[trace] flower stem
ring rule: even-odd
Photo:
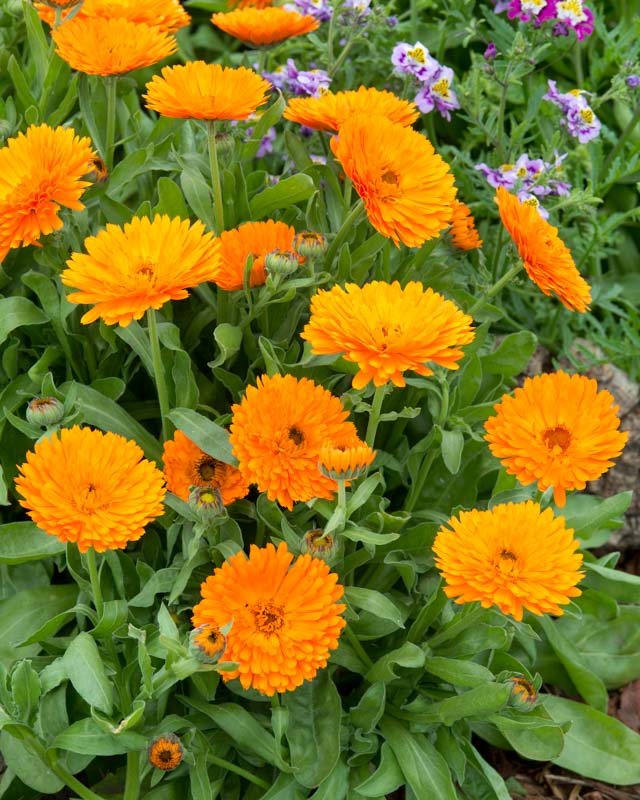
[[[357,636],[348,623],[344,629],[345,634],[354,650],[364,664],[369,670],[373,665],[372,661],[364,649]]]
[[[264,789],[270,788],[268,783],[259,778],[252,773],[236,765],[209,752],[207,755],[207,760],[216,765],[221,767],[242,777],[260,787]]]
[[[420,497],[430,470],[438,454],[438,450],[434,447],[432,442],[431,450],[423,461],[419,472],[415,482],[411,487],[404,508],[405,511],[409,512],[413,510],[417,502]]]
[[[94,603],[98,618],[98,623],[102,617],[103,607],[103,601],[96,561],[95,551],[91,546],[85,553],[86,564],[89,575],[92,591]]]
[[[369,416],[365,440],[369,447],[373,447],[378,426],[380,419],[381,410],[386,388],[386,384],[376,387]]]
[[[337,480],[338,489],[337,504],[337,508],[343,511],[345,523],[346,521],[346,480]]]
[[[214,202],[214,232],[217,236],[225,229],[224,216],[224,209],[221,184],[221,180],[218,160],[216,138],[216,125],[214,120],[207,120],[207,127],[208,147]]]
[[[504,120],[507,97],[509,85],[509,77],[511,70],[511,64],[509,64],[505,72],[504,80],[502,84],[502,90],[499,107],[497,122],[497,155],[500,162],[504,162],[504,151],[503,147],[504,131]]]
[[[106,76],[105,83],[107,102],[106,135],[105,148],[105,163],[108,172],[111,172],[113,166],[116,123],[117,80],[117,76]]]
[[[140,751],[129,751],[127,754],[126,779],[123,800],[138,800],[139,796],[140,780]]]
[[[478,299],[467,313],[471,316],[475,314],[494,296],[522,270],[522,262],[518,262],[499,279],[482,297]]]
[[[325,260],[325,268],[329,270],[336,255],[339,249],[348,235],[359,220],[364,210],[364,204],[360,199],[349,213],[337,233],[335,238],[327,252]]]
[[[640,120],[640,103],[636,108],[633,116],[617,140],[615,145],[609,152],[605,160],[600,173],[601,177],[605,178],[609,167],[626,142]]]
[[[165,442],[169,434],[168,427],[168,422],[169,404],[168,395],[157,327],[155,311],[152,307],[147,310],[147,332],[149,337],[156,388],[158,395],[160,410],[162,429],[162,437]]]

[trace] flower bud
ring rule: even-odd
[[[221,492],[217,487],[201,486],[190,487],[189,504],[205,518],[210,518],[220,516],[225,513],[225,508]]]
[[[509,700],[510,705],[522,711],[528,711],[532,709],[536,703],[538,698],[538,694],[533,684],[521,675],[517,675],[510,678],[508,682],[511,686],[511,694]]]
[[[226,645],[225,635],[218,627],[207,623],[197,627],[190,633],[189,642],[189,651],[195,658],[204,663],[213,663],[217,662],[224,652]]]
[[[151,765],[163,771],[170,771],[176,769],[182,761],[184,753],[181,742],[175,734],[171,733],[167,733],[159,736],[150,743],[148,750],[148,759]]]
[[[297,270],[299,265],[299,261],[297,256],[294,252],[276,249],[267,254],[265,258],[265,269],[270,276],[286,276],[291,274]]]
[[[302,539],[301,548],[303,553],[326,560],[330,558],[334,554],[336,547],[336,543],[331,534],[325,534],[323,529],[312,529],[307,532]]]
[[[54,397],[47,396],[40,398],[35,398],[29,401],[26,412],[27,421],[32,424],[40,426],[48,426],[55,425],[63,419],[64,415],[64,405]]]
[[[88,180],[99,184],[104,183],[107,179],[109,174],[105,163],[102,158],[96,156],[89,162],[86,176]]]
[[[296,251],[305,257],[314,258],[324,254],[327,248],[326,238],[322,234],[314,232],[305,231],[299,233],[295,236],[293,244]]]

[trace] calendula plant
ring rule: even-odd
[[[162,800],[359,800],[392,796],[421,800],[507,800],[522,787],[498,774],[492,754],[498,748],[620,787],[640,783],[640,736],[608,713],[608,692],[640,677],[640,578],[616,568],[618,554],[601,550],[631,503],[630,491],[602,499],[590,483],[614,467],[628,440],[616,396],[592,378],[565,368],[524,376],[539,341],[558,359],[584,336],[638,380],[637,250],[638,42],[629,4],[566,2],[296,0],[292,3],[154,0],[8,0],[0,15],[0,403],[0,614],[5,627],[0,648],[0,798],[57,796]]]

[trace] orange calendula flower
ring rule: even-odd
[[[249,386],[241,403],[232,407],[233,415],[230,440],[241,471],[248,483],[255,483],[260,491],[267,492],[269,500],[275,500],[290,510],[296,501],[307,501],[317,497],[330,499],[337,488],[336,482],[321,474],[318,468],[319,455],[324,442],[329,439],[355,434],[355,425],[346,421],[347,413],[339,399],[311,380],[275,374],[272,378],[266,375],[259,377],[256,386]]]
[[[318,466],[323,475],[336,480],[351,480],[359,477],[374,460],[376,453],[364,441],[360,440],[356,434],[350,434],[337,439],[332,439],[324,442],[320,451]]]
[[[375,229],[398,245],[400,240],[409,247],[419,247],[426,241],[435,237],[451,223],[451,206],[455,197],[454,179],[449,167],[435,151],[427,138],[412,129],[390,121],[383,117],[371,117],[360,114],[347,120],[340,127],[338,136],[331,140],[331,149],[362,199],[370,221]]]
[[[175,734],[169,733],[160,736],[153,740],[149,746],[148,751],[148,759],[151,765],[163,771],[170,771],[176,769],[182,761],[183,757],[183,749],[180,740]]]
[[[479,601],[484,609],[496,605],[504,613],[521,620],[525,609],[539,616],[546,613],[560,615],[564,612],[560,607],[582,593],[575,585],[585,576],[581,571],[582,555],[576,552],[579,546],[572,529],[566,529],[564,517],[555,517],[549,507],[543,511],[537,503],[528,501],[524,503],[499,504],[486,511],[475,509],[451,518],[447,523],[452,529],[442,526],[439,530],[433,546],[436,566],[446,581],[445,594],[458,604]]]
[[[501,460],[508,473],[516,476],[522,485],[536,482],[541,492],[553,486],[555,504],[561,507],[566,503],[566,490],[585,488],[587,481],[595,480],[615,464],[612,460],[621,453],[629,435],[619,431],[618,407],[612,395],[606,390],[598,391],[596,381],[580,375],[569,375],[561,371],[526,379],[522,388],[517,388],[513,395],[505,394],[494,408],[497,413],[485,422],[486,438],[493,455]]]
[[[143,24],[157,28],[167,33],[173,33],[190,23],[190,16],[178,0],[83,0],[81,8],[74,14],[73,18],[97,17],[104,20],[115,19],[123,19],[139,24]],[[55,22],[55,13],[53,9],[46,6],[50,5],[65,6],[76,5],[79,0],[58,0],[54,3],[49,0],[34,3],[41,19],[51,25]],[[65,11],[62,16],[63,21],[69,12]]]
[[[5,146],[0,149],[0,262],[10,249],[38,243],[38,238],[64,227],[59,215],[62,206],[79,211],[85,207],[79,200],[90,181],[82,179],[91,169],[90,165],[96,155],[88,138],[79,138],[72,129],[43,125],[29,127],[26,132],[8,140]]]
[[[147,107],[164,116],[210,120],[244,120],[266,101],[271,84],[255,72],[244,67],[233,68],[223,67],[218,64],[207,64],[203,60],[170,67],[166,67],[146,85],[147,93],[144,97]]]
[[[225,561],[201,586],[202,600],[193,610],[192,622],[196,626],[208,623],[220,627],[233,622],[226,639],[225,661],[238,663],[238,669],[221,673],[224,681],[239,677],[243,689],[254,688],[270,697],[275,693],[294,690],[306,680],[312,680],[319,669],[325,667],[331,651],[337,647],[340,633],[345,624],[342,614],[346,606],[338,602],[345,591],[323,560],[306,555],[299,556],[292,565],[293,556],[283,541],[276,549],[271,543],[262,549],[251,544],[249,558],[241,552]]]
[[[455,199],[451,209],[453,213],[450,233],[454,246],[459,249],[467,251],[479,248],[483,245],[475,225],[474,219],[468,206]]]
[[[504,187],[498,187],[496,199],[502,221],[513,240],[529,277],[545,295],[550,296],[552,292],[556,294],[564,306],[571,310],[586,312],[591,301],[589,284],[579,274],[569,250],[558,235],[558,230],[540,216],[535,208],[519,201],[518,197],[510,194]]]
[[[153,463],[143,458],[143,451],[136,443],[118,435],[75,426],[39,441],[27,455],[27,461],[20,466],[16,486],[23,499],[19,501],[39,528],[63,542],[76,542],[81,553],[93,547],[97,552],[125,548],[129,542],[138,540],[144,533],[147,524],[162,514],[165,491],[163,475]]]
[[[357,91],[343,91],[335,93],[327,91],[317,97],[295,98],[289,100],[283,114],[284,118],[317,130],[338,131],[346,120],[357,114],[383,117],[392,122],[405,126],[411,125],[419,116],[419,112],[415,104],[400,98],[388,91],[360,86]]]
[[[183,433],[177,429],[172,440],[165,441],[163,452],[164,474],[167,484],[167,489],[185,501],[189,501],[190,487],[206,487],[218,489],[225,505],[231,504],[234,500],[243,498],[247,495],[249,488],[238,469],[210,456],[202,450]]]
[[[266,8],[273,5],[273,0],[228,0],[228,6],[229,10],[236,8]]]
[[[95,236],[87,238],[84,243],[87,254],[73,253],[61,277],[63,283],[80,291],[67,296],[73,304],[95,304],[81,319],[83,324],[89,324],[100,317],[109,325],[118,323],[125,328],[134,319],[139,320],[149,308],[159,309],[166,301],[185,299],[188,295],[187,288],[213,279],[219,260],[219,243],[198,220],[192,226],[189,221],[163,215],[150,220],[146,217],[135,217],[122,228],[110,223]]]
[[[96,17],[84,17],[71,19],[54,30],[51,35],[56,45],[56,53],[74,69],[83,73],[103,76],[118,75],[157,63],[177,50],[177,44],[175,38],[158,28],[142,24],[137,24],[121,18],[107,19]]]
[[[253,7],[244,7],[225,13],[216,13],[212,15],[211,20],[214,25],[234,37],[255,46],[261,46],[273,44],[295,36],[311,32],[319,27],[319,21],[312,16],[301,14],[295,11],[288,11],[280,7],[269,7],[261,9]]]
[[[473,341],[472,318],[465,314],[452,302],[417,282],[410,282],[403,289],[397,281],[390,283],[374,281],[361,287],[347,283],[344,289],[337,285],[328,290],[320,290],[312,297],[310,318],[301,335],[303,339],[309,341],[315,354],[342,354],[346,360],[356,363],[360,370],[353,379],[353,387],[360,390],[372,380],[377,387],[391,381],[397,386],[405,386],[404,372],[409,369],[425,376],[433,375],[433,370],[426,365],[431,362],[450,369],[458,369],[457,361],[464,355],[460,347]]]
[[[248,257],[252,257],[252,264],[249,276],[249,286],[262,286],[266,280],[265,259],[267,255],[275,250],[286,251],[294,251],[294,239],[296,235],[294,228],[282,222],[271,220],[257,222],[247,222],[234,229],[222,232],[220,236],[220,260],[219,265],[212,279],[218,286],[228,291],[243,289],[245,269]]]

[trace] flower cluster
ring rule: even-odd
[[[548,213],[540,203],[539,198],[547,196],[565,196],[569,194],[571,185],[557,177],[562,168],[562,163],[568,154],[561,155],[556,152],[554,162],[546,162],[541,159],[531,159],[527,153],[522,154],[515,162],[503,164],[495,169],[482,162],[474,166],[492,187],[496,189],[501,186],[516,194],[519,200],[535,207],[544,219],[548,219]]]
[[[328,21],[331,17],[333,12],[331,0],[295,0],[290,4],[285,4],[283,7],[288,10],[296,10],[298,13],[315,17],[318,21]]]
[[[561,125],[566,126],[569,133],[578,139],[580,143],[585,143],[598,136],[601,128],[600,121],[585,99],[585,91],[577,89],[562,93],[558,91],[554,80],[548,80],[549,91],[542,97],[561,109],[566,118],[561,120]]]
[[[430,55],[428,49],[418,41],[413,46],[403,41],[394,47],[391,60],[396,72],[400,74],[413,76],[422,86],[415,97],[415,103],[422,113],[429,113],[435,108],[449,121],[451,117],[450,111],[461,107],[451,86],[454,76],[452,69],[442,65]]]
[[[567,36],[573,30],[576,34],[579,41],[592,34],[594,29],[593,14],[590,9],[585,6],[581,0],[502,0],[496,3],[495,13],[500,13],[506,10],[510,19],[518,19],[523,22],[532,22],[537,28],[546,22],[553,22],[553,36]]]
[[[286,90],[295,96],[308,97],[318,97],[330,87],[331,79],[326,71],[321,69],[299,70],[293,59],[289,58],[285,64],[278,67],[271,73],[263,72],[263,77],[271,82],[274,87],[281,90]]]

